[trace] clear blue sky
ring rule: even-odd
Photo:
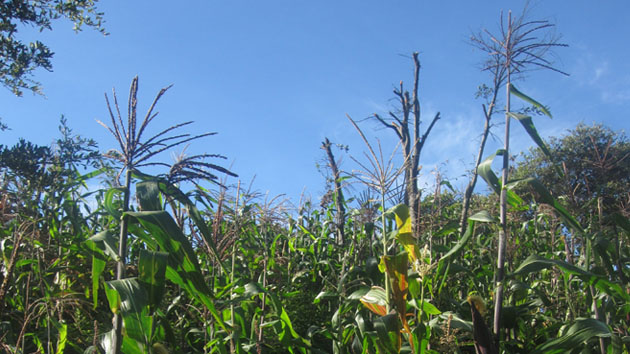
[[[439,110],[442,116],[426,145],[421,160],[426,184],[436,166],[459,186],[466,180],[459,177],[472,165],[483,123],[480,102],[473,97],[477,87],[491,78],[477,69],[485,55],[468,44],[470,33],[485,28],[495,32],[501,9],[520,13],[524,1],[196,1],[107,1],[99,5],[106,18],[107,38],[90,29],[75,35],[70,24],[58,21],[51,32],[36,33],[23,31],[24,38],[39,38],[54,50],[54,72],[37,71],[35,79],[42,83],[46,97],[27,94],[21,98],[13,97],[7,89],[0,90],[0,115],[11,130],[0,133],[0,144],[12,145],[20,136],[39,144],[48,144],[57,136],[58,119],[63,113],[76,133],[96,139],[103,150],[115,147],[115,141],[95,120],[108,120],[103,94],[116,87],[121,101],[126,102],[129,85],[135,74],[140,76],[139,106],[143,112],[161,87],[174,84],[158,106],[160,113],[153,132],[183,120],[194,120],[194,132],[217,131],[218,135],[193,144],[188,152],[221,153],[229,158],[223,165],[230,166],[246,185],[256,175],[254,188],[271,195],[286,194],[296,201],[303,189],[315,199],[324,192],[324,181],[315,166],[324,156],[320,146],[324,138],[350,146],[349,154],[361,158],[364,146],[344,115],[359,119],[392,109],[392,88],[401,80],[411,85],[412,73],[411,51],[419,51],[422,65],[420,90],[425,122]],[[551,20],[569,48],[557,50],[557,67],[572,74],[568,78],[548,71],[534,72],[518,87],[550,107],[555,119],[537,118],[535,123],[543,136],[559,135],[579,123],[602,122],[616,130],[627,129],[630,107],[630,1],[599,1],[534,1],[531,18]],[[372,123],[363,123],[364,130],[389,145],[396,137]],[[513,155],[532,146],[519,126],[513,131]],[[338,152],[344,170],[356,169],[348,155]],[[500,142],[498,137],[488,152],[494,151]],[[494,132],[501,137],[500,126]]]

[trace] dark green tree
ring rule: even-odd
[[[80,31],[83,26],[91,27],[106,35],[105,30],[102,25],[103,19],[103,13],[98,11],[96,7],[97,0],[13,0],[0,2],[0,83],[16,95],[21,96],[25,90],[37,93],[41,93],[40,83],[33,79],[34,72],[38,67],[52,72],[52,64],[51,60],[54,54],[48,46],[38,40],[27,43],[18,37],[19,30],[29,26],[40,31],[52,30],[52,21],[64,18],[73,22],[75,31]],[[8,128],[0,122],[0,131]]]
[[[523,160],[517,165],[516,176],[534,176],[549,187],[556,198],[563,198],[577,217],[584,221],[590,215],[600,215],[605,216],[618,211],[627,216],[630,212],[630,142],[624,132],[616,132],[600,124],[589,126],[580,123],[575,129],[569,131],[566,136],[559,138],[553,137],[549,139],[548,146],[555,161],[550,161],[538,147],[523,154]],[[563,175],[559,174],[554,162],[563,171]]]

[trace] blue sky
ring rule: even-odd
[[[54,72],[38,71],[35,78],[43,84],[45,97],[28,94],[19,99],[6,90],[0,90],[0,115],[11,130],[0,133],[0,144],[11,145],[21,137],[39,144],[49,144],[56,136],[60,116],[64,114],[74,132],[97,140],[103,150],[115,147],[115,140],[96,121],[109,119],[103,94],[115,87],[121,101],[126,102],[129,85],[135,74],[140,76],[139,110],[144,112],[159,89],[174,84],[158,105],[160,115],[153,127],[155,132],[183,120],[194,120],[193,132],[215,131],[220,134],[192,144],[186,152],[221,153],[229,158],[225,161],[246,185],[255,177],[254,189],[272,195],[285,194],[296,202],[303,190],[315,199],[324,192],[324,180],[315,167],[325,158],[320,146],[325,136],[335,143],[349,145],[349,154],[338,152],[344,171],[356,169],[349,156],[361,159],[364,146],[344,115],[359,119],[394,108],[392,89],[401,79],[410,86],[412,78],[411,52],[419,51],[422,65],[420,91],[425,123],[439,110],[442,117],[429,138],[421,158],[424,185],[433,179],[432,171],[438,168],[459,187],[467,181],[461,177],[472,165],[483,123],[480,102],[473,97],[478,85],[489,82],[489,74],[478,71],[485,55],[468,44],[470,34],[484,28],[496,31],[501,10],[522,11],[524,1],[216,1],[190,1],[184,6],[171,1],[141,1],[100,3],[110,35],[105,37],[90,29],[74,35],[71,24],[58,21],[51,32],[21,31],[24,39],[38,38],[54,50]],[[555,119],[536,118],[535,124],[543,136],[560,135],[580,122],[601,122],[616,130],[627,129],[630,107],[630,24],[627,20],[630,2],[622,1],[541,1],[532,3],[531,18],[551,20],[569,48],[557,50],[556,66],[572,75],[568,78],[548,71],[533,72],[517,86],[550,107]],[[378,136],[388,150],[396,137],[367,121],[361,125],[371,138]],[[527,135],[517,126],[511,142],[513,155],[532,146]],[[501,143],[497,137],[487,151],[491,154]],[[165,153],[160,159],[168,162],[172,157]],[[493,131],[501,137],[501,125]]]

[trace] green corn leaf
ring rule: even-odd
[[[543,140],[540,136],[533,122],[532,117],[522,114],[511,112],[507,114],[519,121],[529,135],[532,139],[543,152],[550,160],[553,160],[551,153],[547,147]]]
[[[615,224],[623,229],[626,233],[630,235],[630,220],[619,212],[615,212],[617,213],[612,214],[612,219]]]
[[[147,292],[149,309],[151,315],[159,305],[163,296],[165,289],[165,273],[168,261],[168,253],[144,250],[140,250],[138,265],[138,278],[145,291]]]
[[[468,222],[468,226],[462,238],[445,254],[440,258],[439,263],[443,263],[450,258],[457,255],[471,238],[474,230],[475,221],[469,218]]]
[[[67,336],[68,332],[68,328],[67,324],[55,321],[53,322],[54,324],[56,328],[57,326],[58,332],[57,347],[56,354],[63,354],[68,340]]]
[[[113,217],[118,220],[119,220],[122,215],[122,203],[119,199],[115,199],[116,195],[122,195],[126,189],[123,187],[115,187],[107,190],[104,197],[103,205],[106,211]]]
[[[470,220],[481,222],[494,223],[499,221],[497,218],[492,216],[488,211],[484,210],[483,210],[476,213],[468,218]]]
[[[524,128],[532,139],[537,145],[548,159],[551,161],[556,172],[559,176],[563,176],[564,172],[554,163],[553,163],[554,159],[550,151],[545,143],[538,133],[533,122],[532,117],[522,114],[511,112],[507,112],[511,117],[519,121]]]
[[[398,353],[402,343],[396,316],[392,314],[388,314],[380,317],[374,321],[374,327],[377,333],[379,346],[383,348],[385,353]]]
[[[508,187],[513,188],[522,183],[529,185],[536,193],[536,199],[538,202],[547,204],[552,207],[569,227],[580,233],[584,233],[583,229],[577,220],[554,198],[540,181],[531,177],[510,182]]]
[[[100,277],[105,269],[106,265],[106,254],[114,260],[118,259],[117,251],[115,250],[116,242],[113,233],[107,231],[103,231],[91,237],[87,240],[85,242],[89,249],[92,255],[92,268],[91,272],[92,284],[92,288],[93,308],[96,309],[98,304],[98,297],[100,282]]]
[[[116,280],[106,282],[107,286],[110,290],[106,292],[108,298],[110,302],[119,304],[119,313],[123,319],[126,336],[136,341],[140,342],[143,346],[147,346],[150,342],[152,319],[148,314],[148,297],[137,278],[126,278],[128,279]]]
[[[607,325],[600,321],[590,318],[579,319],[561,336],[555,339],[550,340],[536,347],[532,354],[555,354],[566,353],[575,349],[580,348],[588,341],[596,337],[599,338],[608,338],[613,335]]]
[[[478,174],[485,180],[488,185],[496,194],[500,196],[502,187],[500,181],[492,169],[492,162],[496,156],[502,156],[506,153],[504,149],[500,149],[480,163],[477,169]],[[516,208],[520,207],[523,203],[523,200],[518,195],[508,188],[506,191],[508,204]]]
[[[159,186],[157,181],[144,181],[136,184],[136,194],[141,210],[146,211],[155,211],[162,210],[162,203],[160,199],[160,193]]]
[[[422,309],[423,313],[429,315],[437,315],[441,314],[441,312],[436,306],[425,300],[423,300],[421,306],[418,304],[417,300],[414,299],[410,301],[410,304],[419,310]]]
[[[192,246],[179,227],[168,213],[164,211],[148,211],[146,212],[128,212],[127,215],[139,221],[142,226],[147,230],[149,234],[161,249],[169,254],[168,261],[168,265],[177,271],[181,277],[186,281],[197,291],[210,296],[210,290],[203,279],[197,258]],[[141,238],[147,237],[147,234],[139,233],[135,235]]]
[[[547,259],[535,254],[532,254],[509,276],[512,277],[519,275],[523,275],[554,267],[557,267],[568,275],[573,275],[578,277],[588,285],[592,285],[603,292],[613,296],[615,296],[626,301],[630,301],[630,295],[626,293],[619,284],[614,283],[599,275],[590,272],[564,261],[553,259]]]
[[[166,278],[181,286],[193,297],[205,305],[222,328],[227,329],[224,322],[217,312],[211,299],[212,294],[201,273],[198,261],[191,244],[171,216],[165,211],[149,211],[145,212],[127,212],[126,214],[140,223],[146,232],[130,226],[130,231],[149,245],[156,245],[168,253],[168,265],[166,271]]]
[[[104,254],[110,257],[113,261],[118,261],[117,238],[115,234],[111,232],[106,230],[98,233],[87,240],[87,243],[90,247],[90,249],[98,249]]]
[[[514,85],[510,83],[509,86],[510,93],[533,105],[539,109],[545,114],[551,118],[552,118],[552,116],[549,110],[543,105],[537,101],[518,90]]]
[[[313,301],[313,304],[317,304],[320,303],[321,300],[328,299],[335,299],[339,297],[339,295],[337,292],[329,291],[321,291],[315,298]]]

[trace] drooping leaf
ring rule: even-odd
[[[424,300],[420,303],[419,303],[414,299],[410,301],[410,303],[413,307],[419,310],[422,310],[423,313],[429,315],[438,315],[442,313],[437,307],[426,300]]]
[[[149,211],[147,212],[130,212],[124,213],[137,221],[149,232],[142,232],[131,227],[129,230],[149,245],[157,244],[161,250],[168,252],[168,265],[166,271],[166,278],[183,287],[188,293],[206,306],[221,327],[226,329],[225,324],[217,312],[211,299],[212,294],[201,273],[198,261],[191,244],[170,215],[165,211]]]
[[[389,215],[393,214],[395,218],[396,224],[397,230],[398,228],[399,233],[412,233],[411,224],[411,219],[409,213],[409,209],[407,205],[403,204],[399,204],[386,211]]]
[[[404,204],[399,204],[387,211],[387,215],[394,215],[397,227],[397,231],[395,235],[396,240],[403,246],[408,255],[410,263],[415,263],[420,257],[420,250],[417,243],[417,239],[414,238],[412,232],[411,219],[409,215],[409,208]]]
[[[529,135],[532,139],[549,159],[552,160],[552,156],[549,150],[543,140],[540,136],[533,122],[532,117],[523,114],[512,112],[507,113],[513,118],[519,121]]]
[[[606,324],[595,319],[589,318],[575,320],[577,321],[561,336],[555,339],[550,340],[536,347],[532,354],[557,354],[564,353],[582,347],[583,344],[596,337],[599,338],[607,338],[612,336],[612,333]]]
[[[163,179],[142,173],[140,171],[134,170],[134,176],[144,181],[157,183],[160,192],[185,205],[188,210],[188,214],[198,229],[204,241],[210,248],[216,261],[222,269],[225,269],[223,262],[219,256],[211,233],[205,220],[202,216],[197,207],[190,199],[187,195],[174,185]],[[203,187],[199,186],[198,189],[205,191]]]
[[[313,301],[313,304],[317,304],[321,302],[321,300],[328,299],[335,299],[339,297],[339,295],[337,292],[329,291],[321,291],[315,298]]]
[[[57,321],[54,321],[55,326],[58,330],[57,347],[56,354],[63,354],[66,346],[68,342],[67,333],[68,335],[68,325],[65,323],[61,323]]]
[[[109,291],[106,292],[110,304],[115,303],[119,305],[118,313],[122,316],[123,319],[126,336],[137,341],[146,346],[150,343],[151,325],[152,318],[147,314],[147,304],[148,298],[146,293],[136,278],[128,278],[120,280],[114,280],[106,282]]]
[[[520,91],[511,83],[510,82],[509,87],[510,93],[514,95],[531,104],[537,108],[542,112],[551,118],[552,118],[552,116],[548,109],[543,105],[537,101],[525,94]]]
[[[125,187],[115,187],[108,189],[104,196],[103,205],[106,211],[115,219],[119,220],[122,215],[122,201],[115,198],[118,195],[123,195],[125,191]]]
[[[506,153],[504,149],[500,149],[480,163],[477,169],[478,174],[483,178],[491,189],[499,196],[500,196],[502,188],[501,182],[492,169],[492,162],[496,156],[502,156]],[[514,207],[518,207],[523,204],[523,200],[513,191],[509,187],[506,191],[507,198],[507,202],[510,206]]]
[[[630,220],[619,212],[617,212],[612,214],[612,219],[615,224],[620,227],[629,235],[630,235]]]
[[[387,299],[387,295],[382,287],[373,286],[367,293],[360,298],[361,303],[367,307],[371,311],[378,315],[383,316],[386,314]]]
[[[117,251],[115,250],[116,244],[113,233],[107,231],[103,231],[91,237],[85,242],[92,254],[92,269],[91,273],[92,283],[92,288],[93,308],[96,309],[98,304],[98,296],[100,284],[100,277],[105,269],[106,265],[106,254],[114,260],[118,259]]]
[[[374,321],[374,327],[377,333],[378,337],[377,345],[383,348],[383,353],[398,353],[402,344],[401,336],[400,334],[397,317],[391,313],[380,317]]]
[[[630,301],[630,295],[625,292],[619,284],[612,283],[604,277],[585,270],[574,265],[561,260],[551,259],[544,258],[535,254],[531,254],[509,277],[528,274],[556,266],[566,274],[570,274],[578,277],[587,284],[594,286],[603,292],[617,297],[626,301]]]
[[[177,271],[181,277],[183,279],[198,292],[210,295],[211,293],[205,282],[201,273],[197,257],[189,241],[179,227],[168,213],[164,211],[148,211],[146,212],[128,212],[126,214],[133,218],[138,220],[143,227],[148,230],[150,235],[157,243],[162,250],[168,253],[168,265]],[[137,234],[136,237],[144,238],[148,236],[145,234]]]
[[[492,223],[497,223],[498,219],[497,218],[492,216],[488,211],[484,210],[482,210],[469,217],[468,219],[474,221]]]
[[[454,256],[457,256],[462,249],[467,243],[473,235],[475,221],[470,217],[468,221],[468,226],[462,238],[445,254],[440,258],[439,262],[442,263]]]
[[[553,208],[569,227],[580,233],[584,233],[583,229],[577,220],[554,198],[540,181],[531,177],[529,178],[522,179],[515,181],[509,183],[510,187],[512,188],[519,184],[526,184],[532,188],[536,193],[536,199],[538,202],[547,204]]]
[[[493,154],[488,157],[483,161],[479,165],[477,169],[478,174],[485,180],[488,185],[495,193],[495,194],[500,195],[501,191],[501,184],[498,178],[492,169],[492,163],[496,156],[501,156],[505,153],[505,149],[499,149]]]
[[[91,249],[97,248],[112,259],[117,262],[118,261],[117,238],[115,234],[107,230],[98,233],[88,239],[88,243]]]
[[[136,195],[142,211],[155,211],[162,210],[162,204],[160,200],[160,193],[159,186],[157,181],[144,181],[136,184]]]
[[[408,257],[407,252],[402,252],[394,256],[383,256],[383,259],[389,279],[391,292],[391,299],[394,305],[394,308],[399,318],[405,332],[409,335],[411,335],[411,331],[407,319],[407,313],[406,309],[407,305],[407,296],[409,288],[409,284],[407,276],[408,268]]]

